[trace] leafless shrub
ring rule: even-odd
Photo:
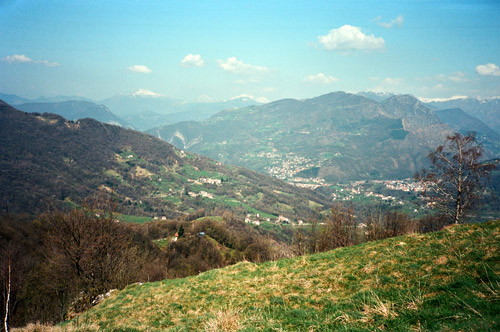
[[[325,251],[330,250],[335,248],[348,246],[356,243],[356,228],[354,210],[352,206],[346,206],[342,204],[335,204],[331,210],[332,214],[327,220],[325,226],[320,235],[319,242],[319,251]]]

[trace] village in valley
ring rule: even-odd
[[[374,205],[380,204],[385,206],[401,208],[411,213],[422,213],[431,208],[432,203],[427,201],[421,194],[425,189],[422,184],[409,178],[397,180],[381,180],[355,181],[343,183],[338,183],[334,185],[326,183],[324,179],[319,178],[309,179],[304,179],[299,177],[288,181],[292,184],[299,187],[315,189],[319,187],[323,187],[332,192],[331,197],[333,202],[363,202],[367,204]],[[277,224],[304,225],[304,220],[292,220],[288,217],[281,215],[275,218],[263,217],[258,214],[252,214],[248,213],[245,218],[245,223],[251,223],[258,226],[265,222],[271,222]]]

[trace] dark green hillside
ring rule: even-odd
[[[286,99],[264,105],[220,112],[209,119],[201,122],[185,122],[155,129],[148,132],[183,149],[202,154],[226,163],[240,165],[290,181],[299,181],[307,169],[318,169],[317,176],[330,182],[340,180],[409,177],[426,165],[428,151],[442,142],[444,136],[450,129],[438,120],[430,109],[413,97],[408,95],[394,96],[380,103],[362,96],[341,92],[336,92],[314,98],[303,100]]]
[[[409,235],[308,256],[257,264],[245,262],[221,269],[209,271],[194,277],[150,283],[130,285],[123,290],[114,292],[100,304],[60,328],[81,331],[273,331],[377,331],[500,331],[500,221],[486,223],[449,227],[442,231],[425,235]]]
[[[45,209],[47,201],[59,204],[79,204],[82,199],[100,190],[114,192],[119,200],[121,212],[138,215],[174,217],[178,215],[190,213],[203,208],[207,211],[229,209],[237,213],[249,213],[267,216],[282,214],[293,217],[306,219],[314,214],[313,206],[327,207],[329,202],[311,191],[294,187],[283,182],[242,168],[224,166],[207,158],[185,153],[152,136],[87,119],[76,121],[67,121],[58,115],[48,114],[30,114],[18,111],[2,102],[0,106],[0,201],[0,209],[9,212],[26,212],[31,214]]]

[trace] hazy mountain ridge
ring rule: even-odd
[[[438,120],[432,111],[414,97],[407,95],[395,95],[380,103],[362,96],[341,92],[336,92],[305,100],[286,99],[259,106],[250,107],[233,111],[223,111],[202,122],[186,122],[154,129],[149,132],[178,146],[231,164],[244,165],[258,171],[272,173],[274,167],[285,166],[298,158],[302,163],[296,162],[296,170],[303,170],[312,167],[319,167],[318,176],[330,180],[407,177],[426,165],[428,152],[443,141],[446,134],[451,133],[450,129]]]
[[[117,125],[127,128],[131,127],[127,122],[114,114],[104,105],[98,105],[92,102],[86,101],[68,100],[70,101],[54,102],[26,103],[17,105],[15,106],[20,110],[32,113],[52,113],[60,115],[69,120],[77,120],[87,118],[91,118],[105,123]]]
[[[458,108],[475,117],[488,125],[492,129],[500,134],[500,98],[479,99],[477,98],[460,98],[444,101],[437,101],[426,103],[437,110]]]
[[[20,97],[14,94],[8,94],[0,93],[0,100],[1,100],[11,105],[21,104],[23,103],[32,102],[32,100],[26,98]]]
[[[449,128],[437,118],[433,111],[424,104],[414,97],[410,95],[395,95],[381,102],[384,108],[390,117],[402,120],[403,129],[415,135],[425,144],[431,148],[443,143],[441,142],[444,135],[451,133]]]
[[[23,98],[13,94],[0,94],[0,99],[25,111],[42,113],[49,112],[61,115],[68,119],[76,120],[88,117],[104,122],[114,124],[119,124],[124,127],[143,131],[160,126],[185,121],[201,121],[225,109],[235,109],[263,103],[251,96],[242,95],[231,99],[219,101],[189,102],[167,97],[147,90],[140,89],[136,92],[120,94],[98,101],[79,96],[63,96],[41,97],[34,99]],[[63,109],[62,105],[68,105],[70,101],[74,102],[76,107],[83,108],[84,102],[95,104],[95,108],[104,104],[113,115],[97,116],[95,111],[87,113],[83,111],[77,114],[70,108]],[[52,106],[44,105],[49,103],[58,104]],[[18,106],[24,104],[31,104],[28,106]],[[78,107],[78,102],[82,103]]]
[[[121,204],[122,212],[139,215],[164,215],[172,217],[192,212],[198,209],[227,209],[239,213],[257,213],[273,215],[283,214],[305,219],[315,214],[314,206],[325,208],[329,203],[325,197],[308,190],[296,188],[274,178],[266,177],[251,171],[235,167],[227,167],[203,157],[184,153],[167,143],[149,135],[115,126],[104,124],[92,119],[69,121],[60,116],[52,114],[30,114],[16,110],[4,102],[0,102],[0,188],[0,209],[15,212],[36,213],[45,209],[47,201],[57,204],[78,203],[84,198],[100,190],[115,192]]]
[[[27,103],[43,103],[60,102],[73,100],[76,101],[82,101],[95,102],[88,98],[80,96],[42,96],[35,99],[31,99],[18,96],[14,94],[8,94],[0,93],[0,99],[7,103],[11,105],[17,105]]]
[[[215,102],[195,102],[191,103],[158,95],[147,95],[134,93],[132,94],[121,94],[103,100],[100,102],[109,107],[111,111],[123,118],[137,129],[142,131],[168,124],[172,124],[177,122],[193,120],[204,120],[216,113],[224,109],[231,109],[249,106],[260,103],[252,99],[243,97],[230,100]]]
[[[434,112],[441,121],[446,123],[452,127],[452,129],[461,131],[465,130],[469,130],[491,136],[492,138],[496,139],[500,138],[500,134],[499,134],[488,126],[487,124],[475,117],[458,108],[452,109],[446,109],[438,110]]]
[[[381,102],[395,95],[397,95],[396,93],[386,92],[376,92],[366,91],[362,91],[357,93],[359,95],[373,100],[379,102]]]

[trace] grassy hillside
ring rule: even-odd
[[[64,326],[79,330],[136,331],[192,331],[196,330],[217,331],[363,331],[368,330],[413,331],[500,331],[500,221],[479,224],[451,227],[439,232],[426,235],[411,235],[340,249],[325,253],[261,264],[241,263],[222,269],[209,271],[194,277],[151,283],[130,285],[125,290],[113,292],[109,298]]]

